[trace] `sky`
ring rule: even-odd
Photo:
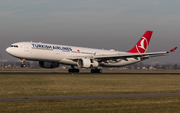
[[[113,49],[121,51],[127,51],[131,49],[145,32],[147,30],[152,30],[153,34],[147,52],[153,52],[170,50],[174,47],[179,46],[180,40],[180,6],[179,8],[180,1],[176,0],[129,0],[0,0],[0,53],[3,59],[14,61],[19,60],[6,53],[5,49],[13,43],[18,42],[27,41],[42,42],[56,44],[71,45],[76,46],[96,48],[102,49]],[[167,56],[152,58],[142,62],[145,63],[150,63],[157,60],[160,64],[173,63],[180,63],[180,47],[175,52],[170,54]]]

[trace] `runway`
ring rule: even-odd
[[[31,97],[0,97],[0,101],[17,101],[32,100],[62,100],[77,99],[98,99],[113,98],[123,98],[138,97],[163,97],[176,96],[180,96],[180,93],[168,93],[166,94],[127,94],[111,95],[88,95],[72,96],[47,96]]]
[[[103,75],[113,74],[111,75],[120,75],[125,74],[125,75],[129,74],[134,75],[143,75],[141,74],[148,75],[180,75],[180,73],[159,73],[161,72],[157,73],[130,73],[132,72],[128,73],[129,72],[123,73],[125,72],[119,73],[121,72],[115,73],[110,72],[100,73],[92,73],[88,72],[76,73],[60,72],[14,72],[10,71],[12,72],[0,72],[0,74],[56,74],[60,75],[65,74],[76,74],[74,75],[82,74],[80,75],[85,74],[98,75],[96,74],[100,75],[104,74]]]

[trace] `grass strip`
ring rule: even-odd
[[[109,99],[92,99],[72,100],[50,100],[30,101],[17,101],[1,102],[0,105],[0,112],[3,113],[9,112],[16,113],[67,113],[163,113],[176,113],[180,112],[180,97],[155,97],[147,98],[149,97],[146,97],[142,98],[129,98]]]
[[[180,76],[178,75],[121,75],[95,75],[97,74],[89,75],[90,74],[86,75],[87,74],[81,75],[72,75],[68,74],[54,75],[37,75],[39,74],[32,75],[22,74],[20,75],[0,75],[0,97],[13,97],[36,96],[51,96],[74,95],[95,95],[118,94],[141,94],[148,93],[146,94],[155,93],[180,93]]]

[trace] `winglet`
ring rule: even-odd
[[[168,51],[169,52],[174,52],[177,48],[178,47],[174,47],[174,48]]]

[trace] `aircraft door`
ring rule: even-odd
[[[28,44],[24,44],[24,50],[25,52],[29,52],[29,48],[30,49]]]

